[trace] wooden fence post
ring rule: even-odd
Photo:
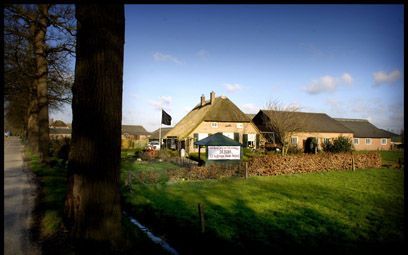
[[[198,204],[199,217],[200,221],[201,229],[201,233],[204,233],[205,232],[205,228],[204,213],[204,206],[199,203]]]
[[[128,188],[131,184],[131,174],[129,170],[128,173],[126,181],[126,185]]]
[[[245,179],[249,178],[248,177],[248,162],[245,162]]]
[[[354,156],[352,153],[352,170],[355,171],[355,163]]]

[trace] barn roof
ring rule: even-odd
[[[352,130],[354,134],[354,137],[359,138],[390,138],[397,135],[385,130],[380,129],[375,126],[367,120],[361,119],[350,119],[336,118],[335,120],[337,121],[346,127]]]
[[[298,119],[302,121],[301,131],[306,132],[340,133],[354,133],[350,129],[324,113],[295,112],[290,112],[291,116],[294,116],[295,119]],[[260,110],[269,117],[273,114],[275,114],[279,117],[280,114],[283,118],[288,112],[286,111]]]
[[[144,127],[140,125],[122,125],[122,133],[128,133],[130,135],[147,135],[151,133],[147,131],[146,131]]]
[[[163,137],[174,127],[162,127],[161,130],[161,136]],[[151,134],[150,139],[159,139],[159,135],[160,129],[158,129],[154,131]]]

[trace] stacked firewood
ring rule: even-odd
[[[240,170],[239,166],[232,167],[228,167],[213,165],[207,167],[201,166],[196,166],[189,168],[182,168],[175,170],[171,170],[167,171],[168,176],[170,180],[197,180],[214,179],[218,179],[224,177],[238,176],[240,174]]]
[[[254,158],[249,164],[249,175],[274,175],[299,173],[318,172],[332,170],[352,170],[354,162],[354,169],[363,168],[377,168],[381,167],[381,159],[379,153],[374,152],[372,153],[363,153],[359,154],[343,153],[333,154],[329,153],[311,154],[302,154],[282,156],[275,154]]]

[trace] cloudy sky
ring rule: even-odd
[[[334,117],[367,119],[378,127],[399,132],[403,128],[404,60],[404,28],[403,5],[352,5],[126,5],[125,12],[126,17],[123,104],[123,124],[143,125],[150,132],[160,127],[160,107],[164,108],[173,118],[172,126],[198,103],[202,94],[208,98],[211,91],[215,91],[217,96],[225,95],[246,113],[256,113],[270,101],[277,100],[283,104],[297,104],[304,112],[322,112]],[[72,116],[69,105],[64,112],[54,113],[52,117],[71,122]]]

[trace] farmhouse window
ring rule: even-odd
[[[387,143],[387,139],[386,138],[382,138],[381,141],[381,145],[386,145]]]
[[[238,142],[239,142],[240,138],[240,134],[238,133],[234,133],[234,140]]]
[[[325,144],[329,142],[331,140],[328,138],[323,138],[323,144]]]
[[[194,133],[193,137],[194,135],[194,140],[193,144],[194,144],[194,148],[198,148],[198,145],[195,144],[196,141],[197,143],[199,134],[198,133]]]
[[[291,137],[291,144],[293,145],[297,145],[298,141],[298,137]]]
[[[218,128],[218,123],[216,122],[212,122],[211,125],[212,128]]]
[[[243,127],[243,123],[238,123],[236,124],[237,128],[238,128],[242,129]]]
[[[353,141],[354,144],[358,145],[359,143],[359,138],[354,138]]]
[[[371,142],[371,138],[367,138],[366,137],[365,142],[367,145],[371,145],[372,141]]]

